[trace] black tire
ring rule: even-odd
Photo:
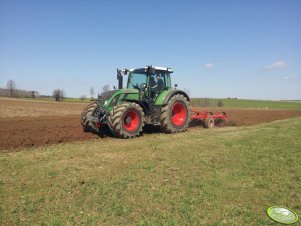
[[[81,113],[82,122],[82,124],[84,120],[88,111],[90,110],[88,109],[95,108],[97,105],[96,101],[94,101],[86,105],[83,109]]]
[[[204,122],[204,127],[206,128],[210,128],[208,129],[213,128],[215,127],[215,122],[214,118],[208,117],[210,118],[206,118]]]
[[[177,133],[186,131],[189,123],[190,121],[190,110],[189,103],[186,98],[186,97],[181,94],[177,94],[177,95],[172,96],[169,100],[166,106],[162,107],[161,111],[161,115],[160,119],[161,123],[161,130],[166,133]]]
[[[91,102],[84,107],[83,110],[84,111],[85,111],[92,106],[93,106],[97,105],[96,101],[93,101]]]
[[[85,132],[89,132],[98,133],[98,130],[95,124],[94,123],[89,121],[87,117],[88,116],[93,114],[96,110],[98,106],[96,102],[91,102],[93,103],[88,104],[83,110],[81,114],[81,122],[83,129]]]
[[[215,126],[221,127],[225,127],[227,124],[226,120],[224,119],[218,119],[215,124]]]
[[[126,138],[124,139],[136,137],[140,135],[144,126],[144,114],[143,110],[138,104],[134,103],[127,102],[115,107],[114,108],[114,109],[110,114],[108,121],[109,127],[113,135],[119,138]]]

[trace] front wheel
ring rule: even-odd
[[[170,98],[167,105],[161,108],[161,128],[163,132],[168,133],[175,133],[182,132],[186,130],[190,121],[190,111],[189,104],[186,98],[186,97],[181,94],[177,94]]]
[[[134,103],[124,103],[114,108],[113,112],[110,114],[109,119],[109,126],[113,135],[114,135],[120,138],[132,138],[140,135],[142,131],[144,124],[144,113],[142,109],[138,104]]]
[[[83,110],[81,114],[81,124],[85,132],[89,132],[98,133],[98,129],[94,122],[89,121],[89,116],[93,116],[97,110],[98,106],[96,102],[94,101],[86,106]]]

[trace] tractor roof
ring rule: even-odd
[[[146,66],[143,68],[135,68],[128,70],[131,72],[144,72],[149,68],[147,67],[151,67],[157,71],[167,71],[171,73],[173,73],[173,70],[170,68],[161,67],[153,66]]]

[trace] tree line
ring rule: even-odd
[[[40,95],[39,94],[37,91],[29,91],[18,89],[17,89],[15,81],[14,81],[10,79],[7,83],[5,88],[0,88],[0,96],[5,97],[18,98],[35,98]]]
[[[24,97],[29,98],[44,97],[48,97],[44,95],[38,95],[40,94],[36,91],[29,91],[17,89],[16,82],[11,79],[7,81],[6,88],[0,88],[0,96],[14,98],[24,98]],[[55,101],[63,101],[66,96],[64,89],[59,89],[59,88],[53,90],[52,95]],[[98,90],[98,96],[102,93],[107,91],[110,90],[110,86],[111,85],[107,84],[101,88],[101,93]],[[92,86],[89,91],[92,99],[93,97],[94,99],[95,91],[93,87]],[[85,95],[81,95],[79,99],[84,100],[87,98]]]

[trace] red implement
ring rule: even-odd
[[[207,111],[201,111],[193,109],[190,109],[191,115],[191,120],[200,120],[204,122],[204,126],[207,128],[211,128],[215,126],[215,124],[221,124],[226,121],[227,116],[225,112],[217,112],[215,113]]]

